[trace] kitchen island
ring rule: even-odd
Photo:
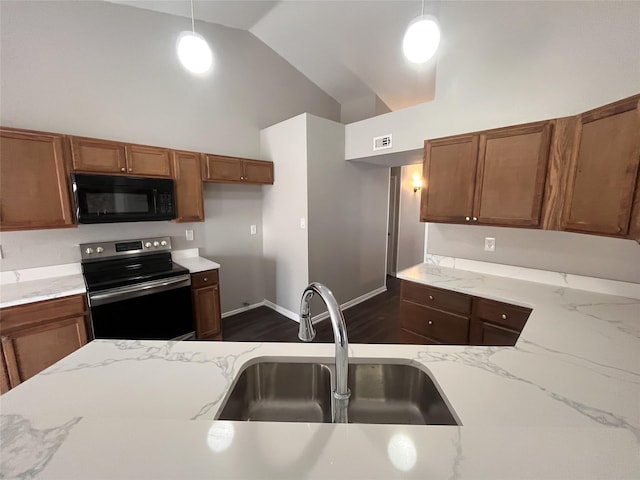
[[[332,359],[333,344],[119,341],[94,341],[1,397],[1,477],[6,478],[337,478],[538,479],[639,478],[640,467],[640,300],[419,264],[401,274],[401,278],[530,307],[532,313],[515,347],[388,345],[350,345],[350,361],[385,360],[415,364],[428,370],[457,414],[463,426],[344,425],[293,423],[213,421],[242,365],[261,359]]]

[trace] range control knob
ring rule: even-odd
[[[96,253],[100,254],[104,252],[104,248],[100,246],[96,248]]]
[[[167,245],[167,241],[164,240],[163,239],[160,243],[161,246],[165,246]]]
[[[157,241],[154,241],[153,244],[154,247],[157,247],[161,244]]]
[[[94,252],[93,248],[89,247],[88,248],[87,247],[85,251],[86,253],[86,254],[90,255],[94,253]]]
[[[152,245],[151,242],[146,242],[144,246],[146,247],[144,248],[151,248]]]

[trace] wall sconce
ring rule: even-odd
[[[415,173],[413,176],[412,184],[414,193],[421,189],[422,185],[422,179],[419,174]]]

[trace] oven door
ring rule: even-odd
[[[89,293],[89,298],[94,338],[101,339],[162,340],[180,340],[194,337],[194,325],[191,296],[190,279],[189,274]]]

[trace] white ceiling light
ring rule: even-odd
[[[403,41],[403,51],[406,58],[411,62],[420,64],[425,62],[432,58],[438,47],[440,40],[440,29],[436,18],[431,15],[424,15],[424,0],[422,2],[422,14],[414,19],[409,25],[405,34]]]
[[[206,41],[201,35],[195,32],[193,5],[193,0],[191,0],[191,9],[192,31],[182,31],[178,37],[176,45],[178,57],[184,67],[193,74],[205,74],[211,70],[213,62],[213,56],[211,50]]]

